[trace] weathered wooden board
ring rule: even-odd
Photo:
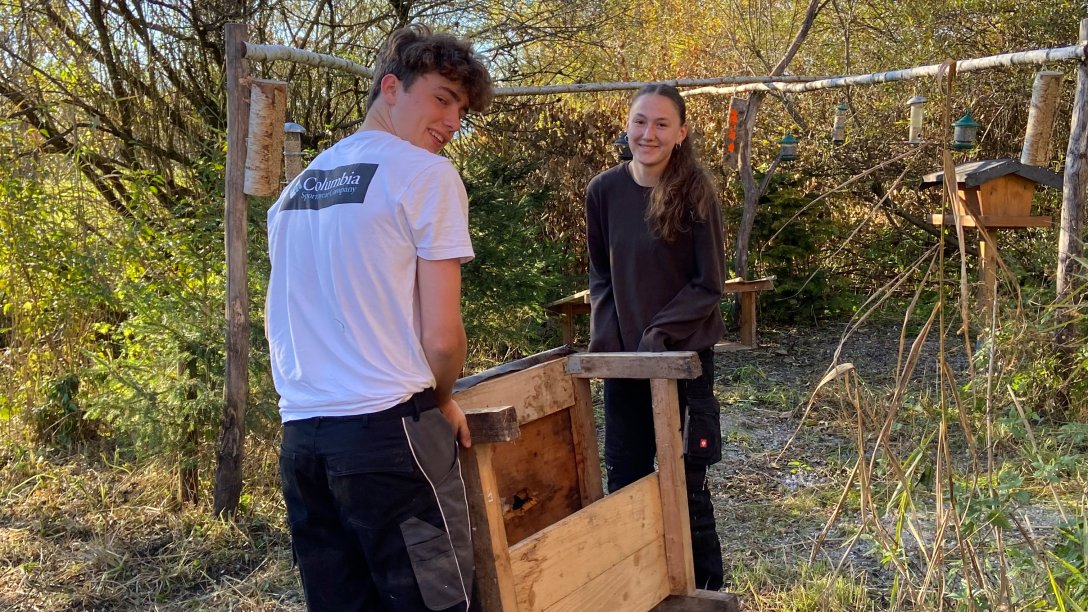
[[[517,603],[506,535],[503,525],[502,507],[494,470],[494,445],[477,444],[461,452],[462,472],[472,524],[472,540],[474,553],[476,590],[474,597],[478,599],[481,609],[490,612],[517,611]]]
[[[1039,227],[1051,227],[1053,223],[1052,218],[1048,216],[1004,217],[997,217],[984,215],[980,219],[982,225],[988,229],[1005,229]],[[954,224],[954,219],[952,215],[930,214],[931,223],[935,225]],[[978,227],[975,217],[968,216],[962,216],[963,227]]]
[[[685,476],[683,466],[677,387],[676,380],[651,380],[651,390],[659,471],[659,481],[670,593],[677,594],[690,594],[695,588],[693,565],[693,556],[690,539],[690,521],[688,513]]]
[[[661,352],[646,352],[582,353],[569,356],[566,360],[566,373],[578,378],[671,379],[692,379],[701,375],[701,366],[697,353],[689,351]]]
[[[651,474],[528,538],[510,549],[510,559],[520,611],[543,610],[574,592],[580,586],[601,575],[653,542],[663,542],[663,536],[658,479],[656,474]]]
[[[573,442],[575,451],[580,491],[583,507],[587,506],[603,497],[603,487],[600,455],[598,449],[598,437],[591,396],[590,383],[588,379],[573,379],[576,403],[570,408]]]
[[[593,579],[546,610],[546,612],[614,612],[626,610],[648,610],[668,595],[668,583],[664,559],[665,552],[661,540],[657,540],[622,561],[603,574]]]
[[[569,412],[563,410],[522,425],[518,440],[494,445],[494,464],[508,543],[512,545],[583,508]]]
[[[520,371],[505,375],[500,378],[486,381],[466,390],[455,392],[453,396],[463,409],[511,405],[517,410],[519,424],[524,424],[568,407],[574,403],[574,393],[571,379],[564,374],[565,359],[559,359]]]
[[[713,591],[697,590],[692,595],[670,595],[662,602],[653,608],[651,612],[740,612],[740,599],[734,594]]]
[[[497,407],[475,408],[463,409],[468,423],[473,443],[480,444],[511,441],[519,437],[519,429],[516,410],[513,406],[495,406]]]

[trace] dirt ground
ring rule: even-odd
[[[846,325],[840,323],[819,327],[791,328],[780,327],[761,330],[759,349],[716,355],[717,394],[722,400],[723,460],[709,471],[727,576],[751,575],[758,567],[765,567],[768,581],[796,582],[795,572],[805,565],[857,458],[856,429],[850,426],[853,415],[840,408],[818,401],[804,414],[811,394],[832,363]],[[869,325],[853,333],[842,346],[837,363],[853,363],[864,389],[893,388],[900,344],[900,325],[885,323]],[[852,550],[844,567],[863,576],[868,588],[880,590],[890,578],[864,544]],[[850,526],[856,517],[842,515],[815,558],[836,566],[845,549]],[[923,386],[935,378],[937,343],[935,335],[923,345],[922,356],[911,380]],[[961,371],[966,366],[962,341],[950,333],[945,352],[954,369]],[[903,352],[909,351],[913,337],[909,335]]]

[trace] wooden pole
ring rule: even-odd
[[[233,514],[237,509],[241,493],[245,414],[248,401],[248,370],[249,330],[247,277],[247,201],[243,192],[249,108],[248,66],[244,58],[245,41],[248,35],[246,24],[226,24],[225,29],[227,112],[227,146],[225,192],[226,309],[225,400],[218,442],[217,467],[214,490],[214,511],[216,515]]]
[[[998,265],[996,259],[996,245],[990,243],[984,236],[980,234],[979,241],[981,289],[979,294],[980,308],[984,314],[984,319],[989,323],[989,315],[992,311],[993,302],[996,298],[996,289],[997,279],[996,270]],[[996,238],[996,234],[991,230],[992,237]]]
[[[1080,266],[1077,260],[1083,255],[1082,217],[1088,176],[1088,61],[1082,58],[1077,67],[1076,86],[1063,182],[1062,202],[1059,234],[1056,301],[1059,305],[1055,342],[1060,352],[1068,358],[1072,356],[1072,343],[1076,338],[1075,326],[1071,324],[1076,310],[1076,304],[1070,303],[1080,288]],[[1079,32],[1080,44],[1085,45],[1088,40],[1088,18],[1080,22]]]

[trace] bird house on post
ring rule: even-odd
[[[1062,176],[1044,168],[1026,165],[1014,159],[973,161],[956,166],[957,196],[953,204],[958,215],[964,218],[964,226],[974,227],[980,224],[989,229],[1036,227],[1049,227],[1053,221],[1048,216],[1031,216],[1031,205],[1036,185],[1061,188]],[[925,188],[943,184],[943,171],[923,176],[921,187]],[[935,224],[950,223],[952,219],[939,214],[931,215],[931,221]]]
[[[965,228],[983,227],[989,230],[1037,227],[1049,227],[1053,224],[1050,216],[1031,216],[1032,200],[1037,184],[1061,189],[1063,179],[1061,175],[1041,167],[1026,165],[1014,159],[973,161],[956,166],[957,195],[953,202],[954,213],[960,217]],[[980,268],[983,284],[980,301],[987,313],[992,305],[996,289],[996,245],[989,242],[986,233],[980,233],[979,248],[981,262]],[[920,187],[924,188],[943,184],[944,176],[943,171],[923,176]],[[930,221],[935,225],[952,224],[955,218],[951,215],[933,214]],[[996,232],[989,233],[990,239],[996,238]]]

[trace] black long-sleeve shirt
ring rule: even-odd
[[[700,351],[711,347],[723,337],[724,327],[720,311],[724,277],[724,250],[722,225],[718,206],[713,206],[710,217],[703,221],[692,221],[689,231],[680,234],[671,243],[654,237],[645,219],[651,188],[639,186],[633,179],[625,162],[596,176],[588,185],[586,203],[591,308],[591,329],[589,350],[594,352],[687,350]]]

